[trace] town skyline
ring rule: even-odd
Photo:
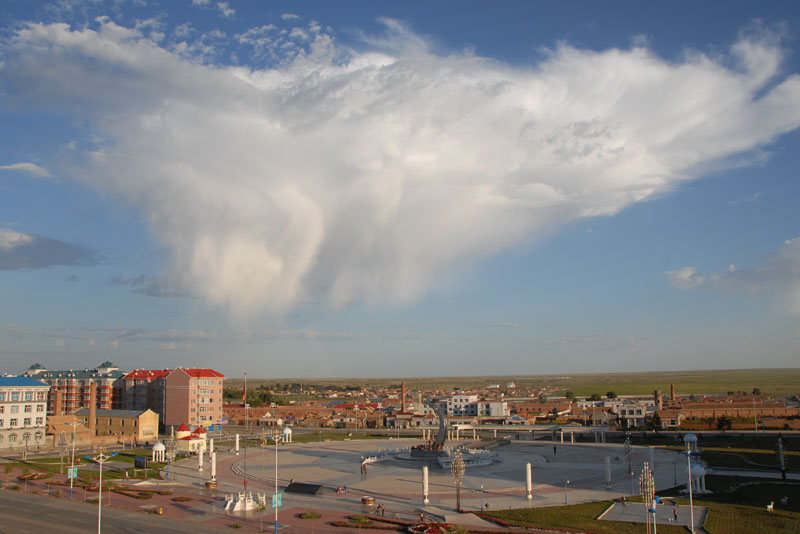
[[[800,27],[800,7],[782,2],[661,6],[573,4],[492,6],[471,2],[430,6],[351,3],[345,11],[318,1],[305,4],[190,0],[181,3],[119,2],[112,6],[76,0],[69,2],[10,2],[0,21],[0,264],[0,355],[6,372],[21,372],[37,361],[51,369],[90,367],[108,359],[126,368],[214,367],[229,376],[279,377],[488,376],[664,370],[795,368],[800,337],[800,221],[796,207],[800,153],[800,48],[791,28]]]

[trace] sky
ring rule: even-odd
[[[51,369],[91,368],[108,359],[123,368],[212,367],[232,377],[480,376],[797,366],[800,354],[800,132],[800,6],[790,1],[645,4],[638,2],[346,2],[5,0],[0,27],[0,373],[20,373],[36,361]]]

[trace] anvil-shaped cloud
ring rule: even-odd
[[[340,46],[317,26],[297,34],[309,41],[305,51],[271,68],[250,70],[239,66],[206,64],[181,55],[188,48],[157,43],[139,32],[100,18],[95,25],[75,30],[64,24],[29,24],[5,44],[0,73],[6,104],[70,115],[104,140],[72,173],[95,188],[123,197],[144,212],[154,237],[172,250],[175,276],[193,292],[240,314],[266,308],[280,311],[309,295],[322,296],[335,306],[354,301],[405,303],[459,267],[540,237],[568,220],[616,213],[627,206],[670,189],[737,154],[754,150],[800,125],[800,76],[780,74],[782,51],[771,35],[743,36],[723,58],[688,52],[680,61],[665,61],[643,47],[591,51],[560,44],[537,64],[522,68],[467,54],[437,55],[421,37],[389,20],[386,38],[365,39],[361,52]]]

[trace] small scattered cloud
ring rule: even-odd
[[[701,287],[706,281],[706,277],[698,273],[696,268],[691,266],[687,266],[677,270],[667,271],[664,273],[670,285],[679,289],[686,290],[691,290]]]
[[[299,18],[299,16],[293,13],[284,13],[281,15],[281,19],[286,21],[291,20],[295,20]]]
[[[746,204],[752,204],[758,201],[765,193],[763,192],[757,192],[753,194],[739,199],[733,200],[728,201],[728,204],[733,206],[737,205]]]
[[[78,276],[73,274],[66,277],[65,277],[64,281],[68,283],[75,283],[79,281],[80,280]]]
[[[158,278],[142,274],[134,277],[115,277],[108,281],[110,285],[128,286],[132,288],[131,292],[148,296],[159,297],[176,298],[191,297],[190,291],[184,288],[179,280],[172,278]]]
[[[18,270],[39,269],[59,265],[92,265],[97,263],[97,258],[94,252],[78,246],[55,239],[31,234],[26,234],[7,229],[0,229],[0,270]]]
[[[192,0],[192,5],[199,6],[206,6],[210,4],[210,0]]]
[[[227,18],[231,18],[236,15],[236,10],[233,8],[231,8],[228,2],[216,2],[216,7],[222,17]]]
[[[668,282],[676,288],[684,290],[706,290],[754,296],[759,295],[772,295],[790,315],[800,315],[800,237],[785,241],[778,250],[762,257],[756,266],[751,268],[738,268],[732,264],[723,271],[705,275],[698,273],[696,268],[688,266],[678,270],[665,272]]]
[[[40,166],[30,162],[20,162],[15,164],[0,165],[0,170],[13,171],[28,174],[40,178],[52,178],[51,173],[46,169]]]

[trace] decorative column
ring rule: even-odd
[[[460,494],[461,484],[463,476],[465,472],[465,465],[460,450],[456,450],[453,456],[453,461],[451,465],[451,472],[454,478],[456,485],[457,506],[456,511],[461,513]]]
[[[526,462],[526,494],[527,500],[532,500],[532,485],[531,464]]]
[[[209,440],[209,446],[208,450],[210,455],[213,451],[214,453],[214,440],[215,439],[211,438]]]
[[[235,437],[235,454],[238,455],[239,455],[240,446],[239,441],[239,434],[237,433]]]
[[[216,452],[212,452],[210,455],[211,473],[211,479],[215,481],[216,475]]]
[[[429,504],[429,498],[428,500],[429,490],[429,470],[428,466],[422,466],[422,486],[423,500],[423,504]]]
[[[199,448],[198,451],[198,471],[201,472],[203,471],[204,449],[203,448]]]

